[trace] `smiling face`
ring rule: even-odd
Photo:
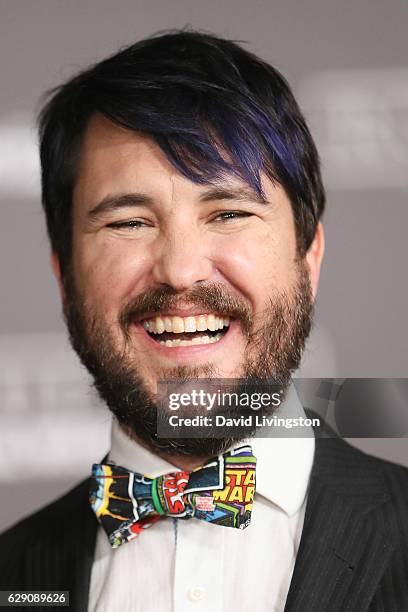
[[[323,246],[320,226],[313,244],[304,261],[297,258],[296,237],[291,204],[283,188],[263,177],[265,201],[237,177],[227,176],[210,185],[199,185],[182,176],[169,162],[153,139],[121,128],[100,116],[94,116],[89,123],[83,142],[79,170],[73,196],[73,238],[70,271],[64,284],[60,280],[66,316],[75,348],[96,379],[106,375],[123,385],[143,387],[144,397],[154,397],[158,380],[174,376],[234,378],[252,375],[285,379],[297,365],[311,323],[312,297],[316,289]],[[105,399],[114,411],[119,400],[105,394]],[[58,276],[58,262],[54,256],[54,268]]]

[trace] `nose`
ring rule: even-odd
[[[213,274],[214,268],[206,242],[197,230],[189,227],[182,230],[167,232],[156,246],[156,250],[152,272],[154,283],[169,286],[178,291],[184,291],[189,289],[197,283],[209,280]]]

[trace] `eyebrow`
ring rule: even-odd
[[[115,196],[107,196],[88,212],[88,216],[93,219],[118,209],[152,204],[154,199],[142,193],[131,193]]]
[[[200,201],[205,202],[210,201],[229,200],[242,201],[249,201],[264,205],[268,203],[267,199],[262,195],[250,188],[230,188],[214,187],[203,193],[200,197]]]
[[[116,196],[107,196],[88,212],[88,216],[92,219],[94,219],[105,214],[119,209],[144,205],[152,205],[155,199],[143,193],[129,193]],[[268,203],[265,197],[251,189],[241,188],[235,188],[231,189],[227,188],[215,187],[204,192],[199,198],[199,202],[219,201],[226,200],[242,202],[253,202],[264,205]]]

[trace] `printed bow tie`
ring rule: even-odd
[[[255,490],[255,473],[256,461],[250,446],[242,446],[213,459],[191,472],[181,471],[171,472],[154,479],[113,464],[94,464],[90,489],[90,502],[98,520],[106,532],[112,548],[116,548],[122,544],[133,539],[143,530],[162,518],[169,517],[187,519],[194,517],[215,524],[243,529],[249,525],[251,517],[252,503]]]

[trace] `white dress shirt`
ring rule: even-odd
[[[243,612],[255,610],[282,611],[285,605],[302,531],[308,483],[314,456],[314,436],[310,427],[308,438],[302,430],[302,437],[254,438],[250,442],[257,461],[256,476],[256,489],[250,527],[242,530],[214,525],[193,518],[189,520],[169,519],[160,521],[141,533],[137,538],[115,549],[111,548],[102,526],[98,528],[95,556],[91,576],[88,612]],[[174,466],[131,440],[113,418],[110,460],[117,464],[152,477],[175,470]],[[291,405],[291,414],[305,415],[292,386],[284,405]]]

